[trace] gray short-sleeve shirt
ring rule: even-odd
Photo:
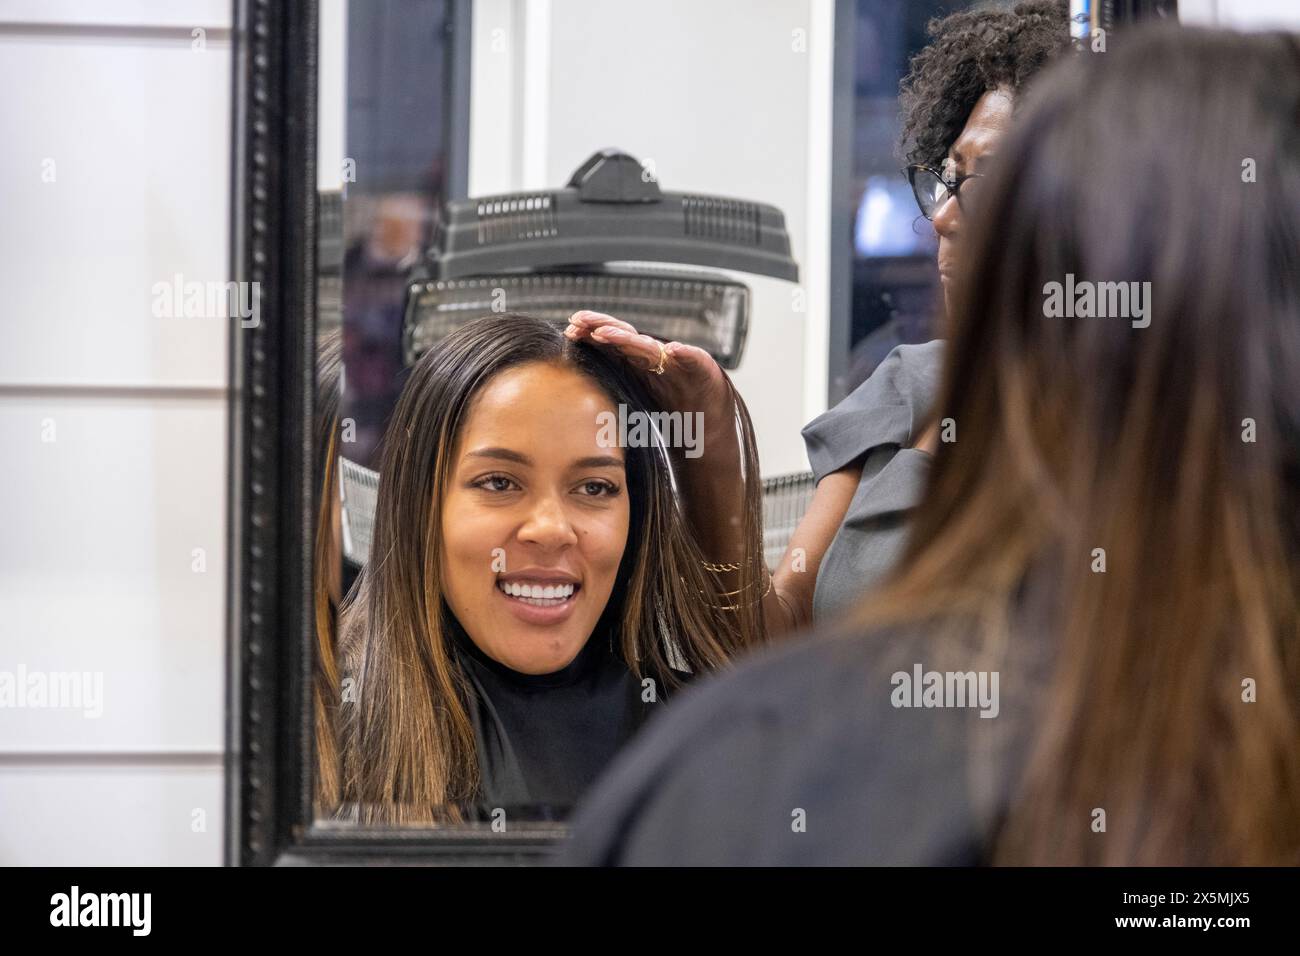
[[[908,512],[919,502],[929,473],[930,455],[910,446],[936,401],[945,343],[936,339],[926,344],[897,346],[866,381],[841,402],[809,423],[802,432],[816,481],[860,459],[864,462],[860,482],[842,523],[819,567],[814,597],[814,619],[821,620],[841,610],[883,579],[900,558],[905,544]]]

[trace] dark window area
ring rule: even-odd
[[[346,182],[343,209],[344,257],[342,266],[345,384],[342,415],[355,421],[355,441],[346,451],[347,458],[364,465],[374,465],[380,436],[402,386],[403,374],[400,339],[406,277],[430,239],[436,214],[446,196],[448,155],[447,122],[452,108],[448,76],[451,36],[448,27],[453,5],[449,0],[387,0],[383,3],[350,3],[347,28],[346,157],[355,163],[355,180]]]
[[[850,352],[844,385],[844,394],[861,384],[896,345],[935,339],[934,319],[938,302],[938,283],[935,263],[936,243],[931,224],[921,216],[909,185],[900,171],[905,164],[897,151],[900,128],[898,91],[911,57],[927,43],[926,22],[971,5],[963,0],[856,0],[854,12],[852,161],[849,181],[852,230]]]

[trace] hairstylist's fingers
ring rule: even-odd
[[[631,323],[613,316],[588,310],[581,310],[570,317],[570,324],[581,329],[592,331],[598,328],[618,328],[633,334],[638,331]]]
[[[666,343],[665,348],[673,362],[688,372],[710,375],[720,372],[721,368],[712,355],[699,347],[679,342]]]
[[[566,337],[578,341],[591,338],[593,331],[604,328],[616,328],[637,335],[637,330],[631,324],[617,318],[600,313],[596,313],[583,310],[570,317],[569,324],[565,331]]]
[[[647,335],[630,332],[625,329],[607,326],[603,326],[590,332],[592,340],[598,343],[611,345],[617,348],[624,358],[643,363],[645,369],[657,368],[666,350],[659,341]]]
[[[615,345],[626,355],[645,359],[649,363],[646,368],[657,368],[661,356],[658,350],[659,340],[636,332],[632,324],[608,315],[585,310],[575,314],[566,333],[572,339],[590,338],[599,344]],[[703,349],[680,342],[663,343],[667,355],[677,367],[690,373],[713,377],[719,375],[721,370],[713,356]]]
[[[640,334],[631,324],[612,316],[587,310],[581,310],[570,317],[570,324],[565,333],[569,337],[576,340],[588,338],[596,343],[616,347],[625,358],[649,363],[646,368],[658,367],[661,356],[658,342],[652,337]]]
[[[575,340],[580,340],[589,339],[595,327],[581,324],[570,323],[566,328],[564,334],[569,338]]]

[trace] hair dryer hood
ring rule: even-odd
[[[662,262],[725,269],[798,281],[798,266],[792,258],[783,214],[772,205],[738,199],[665,191],[637,160],[625,153],[607,148],[593,155],[578,168],[564,188],[451,201],[447,203],[427,263],[436,278],[456,278],[518,270],[533,270],[624,261]]]

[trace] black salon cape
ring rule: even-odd
[[[668,689],[664,680],[649,673],[653,692],[631,672],[616,651],[609,629],[596,630],[571,664],[553,674],[529,675],[517,672],[484,655],[453,618],[451,628],[465,672],[473,688],[469,703],[475,732],[481,782],[476,816],[489,821],[496,810],[504,810],[508,821],[566,819],[580,797],[647,720],[666,705]],[[690,675],[676,674],[681,681]]]
[[[574,837],[558,860],[566,865],[964,865],[982,863],[1026,751],[1026,709],[1034,688],[1042,686],[1047,663],[1041,654],[1013,648],[999,664],[999,717],[981,718],[977,709],[932,709],[892,706],[893,674],[921,663],[926,670],[969,670],[988,666],[976,655],[973,642],[922,634],[880,633],[799,638],[750,658],[729,673],[700,680],[621,755],[574,815]]]

